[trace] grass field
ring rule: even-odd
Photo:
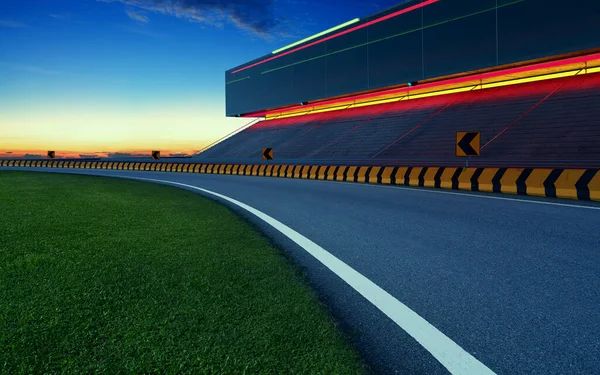
[[[9,171],[0,171],[0,374],[46,373],[104,373],[283,374],[360,374],[366,370],[355,351],[349,347],[327,312],[304,282],[299,271],[264,237],[226,208],[196,194],[171,187],[140,182],[88,176]]]

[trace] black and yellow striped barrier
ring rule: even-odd
[[[368,183],[489,192],[505,193],[523,195],[600,201],[600,169],[557,169],[535,168],[473,168],[453,167],[345,166],[305,165],[205,164],[187,163],[149,162],[87,161],[32,160],[0,160],[0,167],[29,167],[152,171],[211,174],[244,175]]]

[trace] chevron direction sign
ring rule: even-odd
[[[156,160],[160,159],[160,151],[152,151],[152,159]]]
[[[456,132],[456,156],[462,157],[469,156],[480,156],[480,143],[481,137],[480,132]]]
[[[54,159],[55,157],[55,151],[48,151],[47,154],[48,158]]]
[[[263,148],[262,151],[262,160],[273,160],[273,149],[271,148]]]

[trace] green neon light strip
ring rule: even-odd
[[[227,82],[226,81],[226,85],[229,84],[237,82],[250,78],[251,77],[248,76],[238,79]]]
[[[524,0],[516,0],[516,1],[491,8],[480,11],[470,14],[439,22],[416,29],[405,31],[401,33],[382,38],[339,50],[307,59],[283,66],[264,71],[260,74],[265,74],[307,62],[325,57],[346,51],[383,41],[400,36],[408,34],[426,29],[459,20],[491,11],[526,1]]]
[[[272,54],[275,54],[290,48],[308,41],[319,37],[334,31],[355,23],[359,21],[359,17],[349,21],[321,32],[291,44],[281,48],[273,51]]]

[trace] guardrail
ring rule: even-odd
[[[178,163],[166,162],[74,161],[37,160],[0,160],[0,167],[12,167],[93,169],[216,174],[275,177],[397,185],[472,191],[492,192],[545,197],[600,201],[600,173],[598,168],[588,169],[545,168],[457,167],[431,167],[335,165],[249,164]]]
[[[394,166],[405,165],[425,167],[430,167],[435,166],[442,167],[493,167],[536,168],[562,168],[577,169],[600,168],[600,159],[596,160],[563,160],[559,159],[551,160],[522,160],[506,159],[470,158],[467,166],[467,158],[433,158],[435,157],[421,158],[389,159],[354,159],[348,158],[326,159],[317,159],[313,158],[307,159],[287,159],[276,156],[276,160],[270,161],[266,161],[260,160],[260,156],[256,156],[256,160],[251,161],[252,164],[271,164],[275,162],[278,164],[307,165],[350,165],[373,166]],[[200,155],[189,162],[202,163],[237,164],[246,164],[250,162],[248,158],[204,158]]]
[[[61,158],[51,159],[41,158],[33,159],[11,158],[2,158],[0,161],[19,161],[23,160],[34,161],[76,161],[85,162],[89,161],[104,162],[149,162],[160,163],[164,162],[214,164],[265,164],[314,165],[337,165],[382,166],[393,166],[406,165],[424,167],[467,167],[485,168],[492,167],[515,168],[554,168],[577,169],[589,169],[600,168],[600,160],[559,160],[523,160],[472,158],[466,166],[465,158],[458,159],[438,158],[381,159],[313,159],[287,159],[279,157],[275,160],[262,160],[258,156],[255,161],[247,158],[203,158],[199,156],[193,157],[187,157],[163,157],[159,160],[154,160],[150,157],[112,158],[91,158],[87,159],[79,158]]]

